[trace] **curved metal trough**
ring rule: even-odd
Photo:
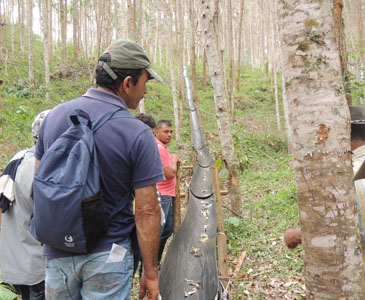
[[[192,97],[192,90],[191,83],[187,74],[187,68],[184,66],[184,74],[187,93],[187,100],[191,118],[193,146],[197,153],[197,161],[191,181],[189,195],[189,202],[186,214],[182,223],[170,244],[161,269],[159,282],[162,300],[213,300],[218,299],[218,275],[216,255],[216,238],[217,232],[216,217],[214,203],[214,191],[211,170],[214,162],[212,157],[209,152],[205,147],[199,119],[194,101]]]

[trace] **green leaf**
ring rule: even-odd
[[[222,168],[219,172],[219,178],[224,178],[228,177],[229,173],[227,169],[226,168]]]
[[[221,169],[221,168],[223,164],[223,160],[221,159],[217,159],[219,160],[216,160],[214,164],[214,168]]]
[[[240,223],[240,219],[237,217],[232,216],[234,217],[229,217],[227,220],[227,222],[231,224],[235,227],[238,227]]]

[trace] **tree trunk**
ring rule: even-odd
[[[357,16],[357,23],[358,35],[360,51],[361,51],[365,50],[364,47],[363,29],[363,25],[362,8],[361,0],[356,0]],[[365,54],[360,52],[361,66],[361,68],[365,60]]]
[[[349,114],[341,74],[341,68],[335,36],[335,26],[333,16],[333,0],[314,1],[310,0],[280,0],[278,8],[282,42],[285,79],[293,144],[292,150],[297,188],[299,212],[302,235],[305,269],[304,274],[307,292],[307,299],[364,299],[362,280],[362,262],[355,194],[352,179],[353,175],[350,146],[350,129]]]
[[[237,166],[235,162],[233,141],[231,131],[231,126],[229,114],[228,103],[224,84],[222,68],[219,54],[218,45],[217,29],[218,5],[219,0],[215,0],[213,5],[209,1],[201,0],[201,19],[204,39],[204,43],[206,51],[210,74],[211,81],[213,88],[217,120],[223,159],[229,172],[229,195],[231,203],[231,208],[234,213],[240,214],[241,206],[238,190],[239,185],[238,182]]]
[[[106,23],[106,27],[104,31],[105,40],[105,44],[103,48],[104,48],[110,45],[112,41],[112,32],[113,28],[112,23],[112,16],[111,7],[112,5],[111,0],[107,0],[107,1],[104,0],[105,9]]]
[[[178,28],[177,39],[178,66],[178,84],[179,106],[179,123],[180,129],[182,129],[183,123],[183,118],[184,100],[185,102],[184,95],[184,83],[183,72],[184,40],[184,34],[183,17],[182,4],[182,0],[176,0],[177,2],[177,7],[176,9],[177,11],[176,28]]]
[[[103,24],[102,25],[103,17],[102,19],[103,11],[103,1],[95,1],[95,4],[97,8],[96,13],[97,25],[96,23],[97,29],[97,57],[100,57],[101,47],[102,30]]]
[[[145,107],[145,103],[143,98],[139,103],[139,112],[141,113],[145,113],[146,112]]]
[[[48,32],[48,36],[49,54],[49,59],[52,60],[53,58],[53,35],[52,30],[53,32],[53,13],[52,4],[52,0],[48,0],[48,25],[49,23]]]
[[[226,0],[227,8],[226,6],[227,14],[227,26],[226,31],[228,51],[229,71],[229,77],[227,82],[228,96],[232,118],[234,118],[234,60],[233,39],[233,34],[232,13],[232,1],[230,0]]]
[[[72,14],[73,34],[73,49],[74,57],[77,61],[78,60],[80,56],[79,39],[79,0],[72,0],[72,10],[73,8]]]
[[[342,16],[343,4],[343,0],[333,0],[334,4],[334,21],[335,25],[336,39],[338,46],[338,52],[340,60],[341,68],[341,72],[345,87],[345,93],[348,105],[352,104],[350,84],[347,56],[342,55],[346,52],[346,48],[344,32],[344,25]]]
[[[61,56],[62,60],[61,69],[62,77],[64,78],[66,77],[67,63],[67,0],[60,0],[60,12],[61,32]]]
[[[271,38],[270,36],[271,60],[273,77],[274,85],[275,97],[276,117],[277,127],[280,132],[281,130],[281,126],[280,109],[278,93],[277,71],[277,63],[278,57],[277,52],[277,48],[275,44],[276,38],[275,34],[274,19],[273,12],[274,6],[271,5],[273,1],[269,0],[268,4],[268,12],[270,16],[271,17],[269,17],[271,25]]]
[[[168,6],[166,9],[166,13],[169,17],[169,24],[170,22],[169,31],[169,41],[170,41],[167,46],[168,50],[169,64],[170,71],[171,85],[173,101],[174,120],[175,124],[175,131],[176,143],[178,144],[180,141],[180,130],[181,126],[180,125],[178,103],[177,93],[177,89],[175,76],[174,65],[173,42],[173,28],[174,24],[173,19],[173,14],[174,6],[171,2],[170,9]]]
[[[249,36],[250,54],[250,62],[251,68],[254,68],[255,64],[254,47],[253,29],[254,25],[253,16],[253,10],[252,3],[249,12],[249,21],[250,19],[249,26]]]
[[[189,10],[189,14],[191,27],[191,49],[190,62],[192,75],[193,97],[197,109],[198,115],[201,119],[200,108],[200,102],[198,96],[197,80],[196,65],[195,43],[195,30],[197,23],[196,25],[195,8],[195,0],[190,0]]]
[[[89,6],[85,3],[83,3],[83,8],[84,12],[83,17],[83,23],[84,23],[83,27],[83,31],[84,41],[83,40],[84,46],[84,54],[86,59],[90,58],[89,57],[89,50],[90,52],[89,43],[88,31],[89,29],[87,20],[89,16]],[[116,8],[115,14],[119,13],[118,12],[118,10]]]
[[[46,103],[50,103],[49,85],[50,81],[50,72],[49,63],[50,59],[49,54],[49,47],[50,47],[48,38],[49,30],[48,25],[49,27],[48,19],[49,11],[48,0],[43,0],[43,11],[42,15],[43,33],[43,44],[44,54],[45,74],[45,78],[46,98]]]
[[[27,0],[27,17],[28,37],[28,78],[30,83],[33,84],[34,82],[34,73],[33,52],[33,28],[32,30],[33,22],[33,0]]]
[[[133,40],[133,41],[137,41],[137,31],[136,27],[135,8],[135,2],[133,2],[133,4],[131,0],[127,0],[128,10],[128,17],[129,21],[128,23],[129,31],[128,29],[129,34],[129,38]]]
[[[241,55],[242,38],[243,22],[244,2],[244,0],[240,0],[239,19],[238,41],[238,45],[237,62],[236,81],[236,87],[237,91],[240,91],[240,87],[241,81],[240,82],[241,76]]]
[[[122,34],[121,25],[122,25],[120,21],[121,16],[120,15],[121,6],[118,2],[118,0],[114,0],[114,25],[116,29],[116,39],[121,39]]]
[[[3,21],[3,18],[1,12],[2,11],[1,8],[1,0],[0,1],[0,59],[1,61],[3,57],[2,53],[3,49],[3,43],[4,45],[3,38],[3,28],[5,25],[5,21]]]
[[[24,0],[18,0],[18,21],[20,36],[20,48],[21,54],[24,58],[24,48],[25,50],[24,43],[24,23],[23,16],[25,16],[24,4]]]
[[[206,51],[204,48],[203,59],[203,71],[202,78],[203,86],[203,90],[206,91],[207,87],[207,74],[206,76],[207,72],[206,68],[207,66],[207,58]]]

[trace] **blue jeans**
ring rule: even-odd
[[[166,222],[162,228],[161,226],[161,241],[165,241],[172,235],[173,231],[173,219],[172,202],[174,197],[170,196],[161,196],[161,204],[164,214],[165,214]]]
[[[74,256],[60,258],[50,259],[46,262],[46,300],[76,300],[85,299],[100,300],[104,299],[129,300],[132,282],[133,262],[133,256],[129,239],[119,245],[127,250],[121,261],[113,262],[106,262],[110,254],[110,251]]]

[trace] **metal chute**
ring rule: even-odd
[[[188,77],[186,66],[184,69],[184,74],[186,86],[188,106],[191,118],[193,146],[197,153],[197,161],[191,181],[189,191],[189,204],[183,221],[170,244],[161,269],[159,281],[162,300],[211,300],[218,299],[218,275],[216,255],[216,238],[217,232],[216,217],[214,203],[213,184],[211,170],[214,162],[212,157],[206,148],[204,142],[198,114],[196,108],[192,95],[192,90],[191,83]]]

